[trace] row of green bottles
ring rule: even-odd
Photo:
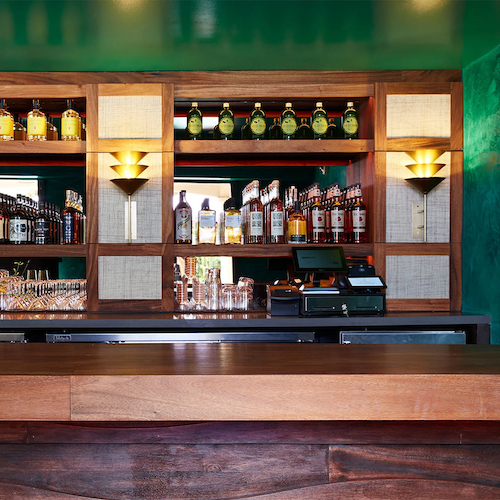
[[[267,139],[322,139],[339,137],[333,117],[328,119],[327,112],[323,109],[322,102],[316,102],[316,108],[312,113],[309,124],[309,118],[302,118],[300,123],[291,102],[287,102],[280,118],[274,118],[274,124],[267,130],[266,115],[260,102],[256,102],[255,106],[241,131],[241,138],[258,140]],[[226,102],[219,113],[218,124],[214,129],[214,139],[228,140],[233,138],[235,127],[234,113],[230,108],[230,104]],[[197,102],[193,102],[190,110],[187,115],[186,139],[199,140],[202,136],[202,113]],[[347,107],[342,116],[342,134],[344,139],[353,139],[358,138],[358,116],[352,102],[348,102]]]

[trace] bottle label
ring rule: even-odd
[[[310,197],[312,198],[316,197],[320,197],[320,190],[319,188],[316,188],[312,189]]]
[[[258,117],[253,118],[250,123],[250,128],[253,134],[257,136],[259,136],[263,135],[266,129],[266,123],[264,118],[260,116],[256,116]]]
[[[33,136],[46,136],[46,119],[43,117],[33,117],[29,116],[28,119],[28,124],[27,131],[28,135]]]
[[[11,219],[10,224],[10,241],[17,242],[28,242],[28,230],[27,232],[28,225],[26,219]]]
[[[281,211],[277,211],[275,212],[271,212],[271,236],[283,236],[284,232],[283,221],[283,212]]]
[[[216,224],[216,220],[215,212],[212,214],[200,214],[199,221],[199,227],[202,228],[214,228]]]
[[[352,213],[352,217],[353,231],[356,232],[365,232],[366,224],[366,210],[353,210]]]
[[[191,212],[189,209],[182,207],[184,208],[176,209],[175,217],[176,231],[175,240],[187,241],[192,239],[192,223]]]
[[[201,133],[202,129],[202,120],[200,116],[198,115],[191,115],[188,120],[187,127],[189,134],[194,135],[198,135]]]
[[[288,226],[288,232],[289,236],[288,239],[290,243],[307,243],[307,231],[306,220],[298,220],[290,220]]]
[[[340,197],[341,195],[341,191],[339,187],[335,187],[333,191],[333,196],[336,197]]]
[[[49,243],[50,239],[50,228],[48,220],[37,220],[35,223],[35,238],[37,244],[45,244]]]
[[[67,137],[79,137],[80,122],[77,117],[61,117],[61,135]]]
[[[343,129],[347,135],[353,135],[357,133],[358,129],[358,121],[355,115],[347,115],[343,121]]]
[[[222,135],[227,136],[232,134],[234,130],[234,120],[230,117],[223,117],[219,122],[219,130],[221,134]]]
[[[0,136],[5,136],[14,137],[13,124],[13,122],[11,118],[7,116],[3,116],[1,117],[0,118]]]
[[[251,212],[250,215],[250,236],[263,236],[263,213],[261,212]]]
[[[237,228],[241,227],[241,215],[237,214],[233,215],[225,215],[225,227]]]
[[[327,120],[325,116],[319,116],[314,118],[312,122],[312,128],[313,132],[317,135],[325,135],[328,127],[328,123]]]
[[[282,120],[281,124],[281,128],[284,135],[291,136],[296,132],[297,127],[297,123],[294,117],[287,117]]]
[[[72,213],[68,213],[63,215],[63,238],[66,243],[69,243],[73,241],[74,227],[74,219]]]
[[[331,219],[332,231],[335,232],[344,232],[345,217],[345,213],[344,210],[332,210],[331,213]]]
[[[312,223],[313,231],[318,232],[324,232],[325,228],[325,211],[323,210],[312,211]]]

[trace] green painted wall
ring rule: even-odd
[[[463,71],[464,91],[464,209],[463,232],[463,311],[490,314],[492,318],[492,343],[500,343],[500,252],[500,71],[500,46],[470,65]]]

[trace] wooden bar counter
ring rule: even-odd
[[[500,346],[461,345],[449,346],[298,344],[200,344],[114,345],[90,344],[2,344],[0,353],[0,498],[29,500],[110,499],[253,499],[258,500],[312,499],[423,499],[454,500],[458,498],[496,500],[500,497]]]

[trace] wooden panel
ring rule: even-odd
[[[450,262],[450,310],[453,311],[458,312],[462,310],[462,243],[451,243]]]
[[[387,83],[387,93],[390,94],[447,94],[451,92],[451,83],[427,82],[416,82],[414,83],[406,83],[402,84],[394,83]]]
[[[0,399],[2,403],[0,407],[0,420],[70,420],[70,382],[69,377],[55,376],[3,376],[0,386]]]
[[[130,151],[144,151],[149,153],[154,152],[161,152],[162,148],[162,139],[102,139],[97,141],[96,146],[96,151],[101,152]]]
[[[163,131],[162,138],[162,150],[165,152],[174,152],[174,146],[174,90],[173,85],[162,84],[162,127]]]
[[[447,138],[393,138],[387,139],[386,146],[386,151],[401,151],[403,152],[420,149],[442,149],[448,152],[451,148],[451,140]]]
[[[26,443],[28,438],[28,431],[27,424],[22,422],[0,422],[0,444],[9,443]]]
[[[162,256],[166,248],[164,244],[133,244],[103,244],[99,245],[99,255],[102,256]]]
[[[30,257],[34,258],[45,257],[85,257],[87,253],[87,245],[17,245],[13,246],[3,245],[0,249],[0,253],[2,257]]]
[[[162,241],[170,244],[174,243],[174,219],[173,210],[174,178],[174,154],[166,152],[162,156]]]
[[[87,98],[86,107],[87,117],[86,121],[87,131],[87,152],[93,152],[97,151],[98,135],[98,86],[94,84],[87,86]]]
[[[451,139],[451,150],[463,150],[463,87],[462,83],[452,83],[451,86],[452,101],[451,118],[452,132]]]
[[[450,252],[450,243],[385,243],[385,250],[387,255],[448,255]]]
[[[462,243],[463,203],[463,152],[451,152],[450,199],[450,241],[453,243]]]
[[[102,312],[163,312],[163,305],[161,300],[98,300],[98,310]]]
[[[18,98],[16,99],[37,98],[42,99],[46,98],[67,99],[86,97],[86,84],[76,85],[52,84],[46,85],[42,84],[38,85],[24,85],[22,80],[21,80],[12,85],[0,85],[0,91],[2,98],[11,99]]]
[[[99,310],[98,303],[99,292],[98,281],[98,258],[99,248],[98,244],[92,243],[88,245],[88,253],[86,263],[87,289],[87,312],[96,312]]]
[[[162,95],[162,86],[160,83],[156,84],[150,83],[146,84],[136,83],[115,83],[111,84],[99,84],[98,89],[99,96],[158,96]]]
[[[86,141],[3,141],[0,145],[0,154],[34,154],[38,155],[53,154],[85,154],[86,150]]]
[[[375,106],[374,141],[375,151],[385,151],[387,147],[387,83],[379,83],[375,85]]]
[[[371,208],[374,229],[373,236],[373,241],[377,243],[386,241],[386,153],[378,152],[375,153],[374,170],[374,201]]]
[[[87,205],[86,209],[87,221],[87,240],[89,244],[98,243],[98,230],[99,222],[98,218],[99,210],[99,195],[98,188],[99,184],[98,173],[98,154],[94,153],[88,153],[87,156],[86,183],[86,195]]]
[[[450,311],[450,299],[387,299],[386,304],[386,310],[389,311]]]
[[[290,375],[260,376],[176,376],[72,376],[72,420],[305,420],[434,420],[445,419],[468,420],[500,420],[500,386],[498,377],[485,375],[371,375],[320,375],[300,376]],[[448,390],[451,383],[454,387],[453,391]]]

